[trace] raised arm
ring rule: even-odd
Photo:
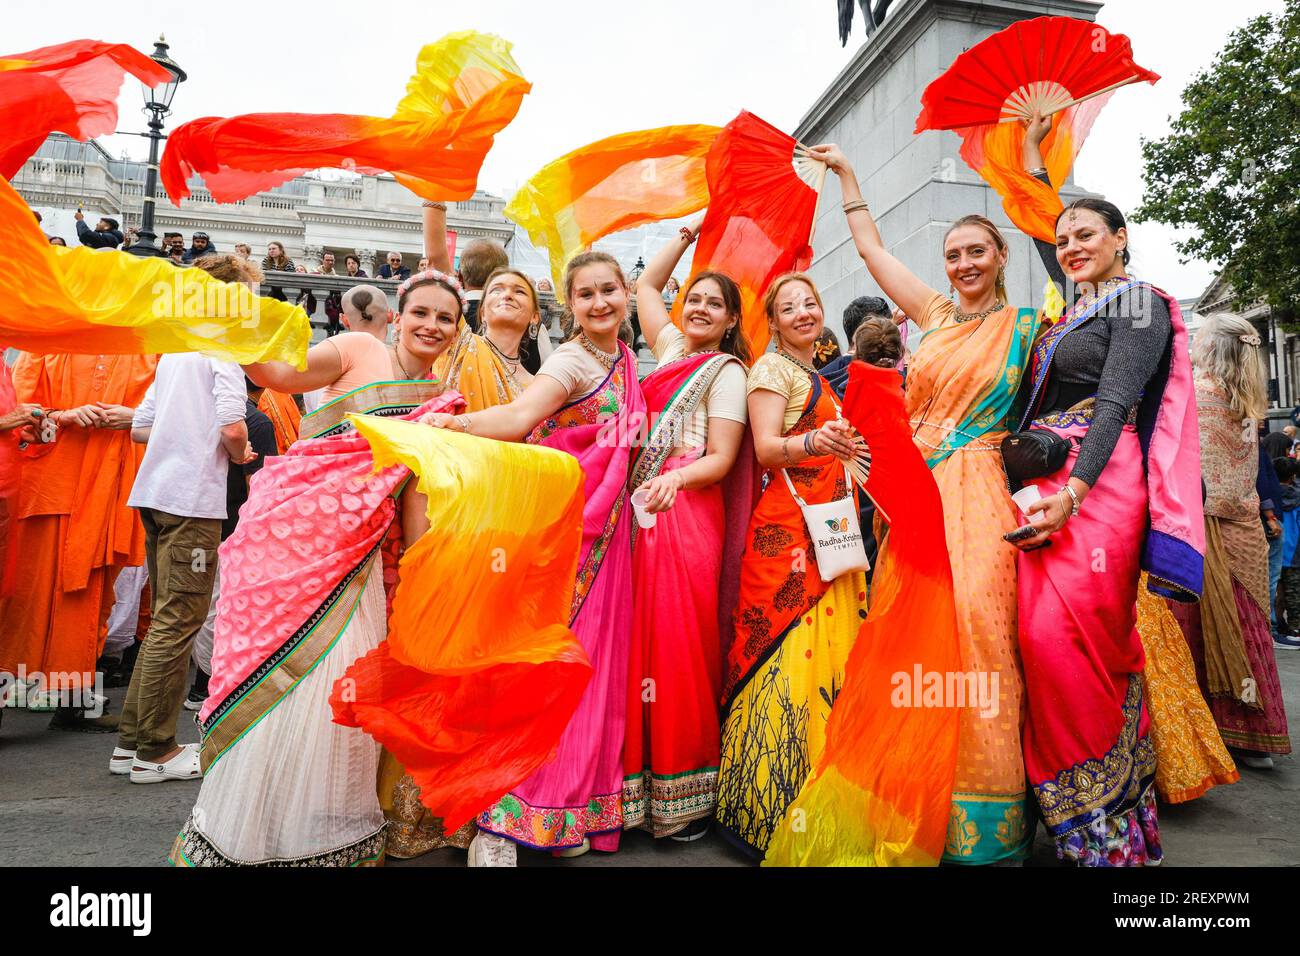
[[[1041,143],[1051,129],[1052,118],[1035,111],[1033,117],[1026,121],[1021,121],[1026,133],[1022,151],[1022,163],[1027,173],[1054,189],[1041,152]],[[1051,280],[1064,296],[1067,287],[1065,275],[1056,257],[1056,245],[1034,236],[1033,240],[1035,247]]]
[[[426,202],[422,207],[424,244],[425,254],[432,268],[447,274],[452,273],[452,265],[448,252],[446,238],[446,221],[447,209],[445,203],[430,204]]]
[[[872,276],[889,298],[913,319],[924,314],[926,305],[937,293],[886,249],[873,217],[863,201],[860,188],[854,171],[839,147],[832,144],[823,144],[811,148],[810,153],[827,164],[837,175],[840,181],[844,205],[851,207],[858,202],[862,204],[845,215],[857,250]]]
[[[287,363],[276,361],[243,365],[244,372],[255,385],[286,393],[299,393],[311,391],[330,385],[342,375],[344,370],[341,352],[330,338],[310,347],[307,353],[307,370],[299,371]]]
[[[659,334],[671,321],[668,309],[663,300],[662,294],[668,280],[683,254],[698,234],[702,220],[702,216],[680,232],[676,238],[668,242],[655,254],[636,282],[637,312],[640,325],[648,346],[653,350]]]

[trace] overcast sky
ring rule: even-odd
[[[580,145],[614,133],[675,123],[725,123],[743,107],[789,132],[864,40],[859,18],[847,48],[838,45],[835,0],[482,0],[361,3],[330,0],[280,6],[242,0],[202,3],[189,0],[60,0],[49,8],[28,4],[8,10],[1,53],[15,53],[79,37],[128,42],[148,54],[160,30],[166,33],[174,58],[190,75],[177,92],[169,127],[196,117],[262,111],[331,112],[389,115],[403,92],[420,46],[453,31],[470,28],[498,34],[514,42],[514,56],[533,87],[516,120],[499,136],[480,177],[480,186],[507,197],[543,163]],[[1136,207],[1143,190],[1139,135],[1160,136],[1180,107],[1180,92],[1193,74],[1209,66],[1228,32],[1260,13],[1280,11],[1284,0],[1109,0],[1098,17],[1102,26],[1130,35],[1138,62],[1162,75],[1160,84],[1127,87],[1116,94],[1095,125],[1075,169],[1079,186],[1104,193],[1127,213]],[[1141,274],[1181,298],[1199,295],[1214,273],[1208,263],[1179,264],[1168,228],[1142,224],[1132,237]],[[144,131],[139,84],[131,77],[123,87],[118,128]],[[144,156],[145,140],[120,135],[104,141],[110,152]]]

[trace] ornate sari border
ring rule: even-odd
[[[290,867],[332,867],[337,868],[376,865],[382,860],[385,844],[385,829],[382,825],[378,830],[348,845],[296,858],[259,861],[247,861],[231,858],[221,852],[198,828],[191,816],[179,832],[168,857],[169,864],[185,868],[206,867],[240,867],[249,866],[275,868]]]
[[[286,697],[300,681],[310,673],[343,633],[358,605],[369,574],[381,550],[382,540],[342,580],[311,617],[283,643],[226,698],[200,727],[203,739],[200,753],[203,772],[208,772],[228,749]]]
[[[592,796],[585,805],[558,807],[533,806],[515,794],[508,794],[479,816],[477,823],[479,829],[529,847],[547,850],[580,846],[585,838],[592,835],[623,830],[622,790],[616,793]]]
[[[1073,831],[1096,823],[1098,819],[1121,815],[1135,808],[1154,781],[1156,760],[1154,748],[1149,736],[1138,736],[1143,700],[1141,674],[1130,674],[1123,709],[1124,722],[1118,739],[1101,759],[1090,758],[1060,771],[1053,779],[1032,785],[1045,823],[1052,835],[1059,838]]]
[[[444,390],[442,382],[434,380],[376,382],[359,387],[326,403],[303,417],[300,423],[300,438],[323,438],[344,432],[350,427],[346,416],[350,413],[363,413],[387,418],[408,414]]]
[[[646,772],[625,777],[622,794],[624,829],[645,828],[657,838],[671,835],[680,831],[695,820],[712,816],[716,806],[716,796],[719,768],[711,767],[669,775],[656,775]]]

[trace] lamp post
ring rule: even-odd
[[[187,78],[186,72],[168,56],[169,46],[161,34],[151,57],[172,75],[169,80],[153,88],[143,86],[144,110],[149,116],[148,122],[150,146],[146,177],[142,222],[137,241],[127,251],[142,257],[166,255],[157,245],[154,229],[155,213],[155,192],[157,187],[160,144],[165,138],[162,132],[164,117],[169,114],[176,87]]]

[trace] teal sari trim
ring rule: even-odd
[[[1018,392],[1023,372],[1027,364],[1040,320],[1039,313],[1033,308],[1018,309],[1017,318],[1011,329],[1003,373],[988,394],[951,430],[938,448],[933,449],[927,457],[927,465],[932,469],[952,454],[981,437],[989,431],[1003,426]]]
[[[1036,821],[1033,816],[1027,793],[1018,800],[1008,798],[955,793],[952,799],[952,808],[942,862],[966,865],[985,865],[1003,860],[1024,859],[1028,854]]]

